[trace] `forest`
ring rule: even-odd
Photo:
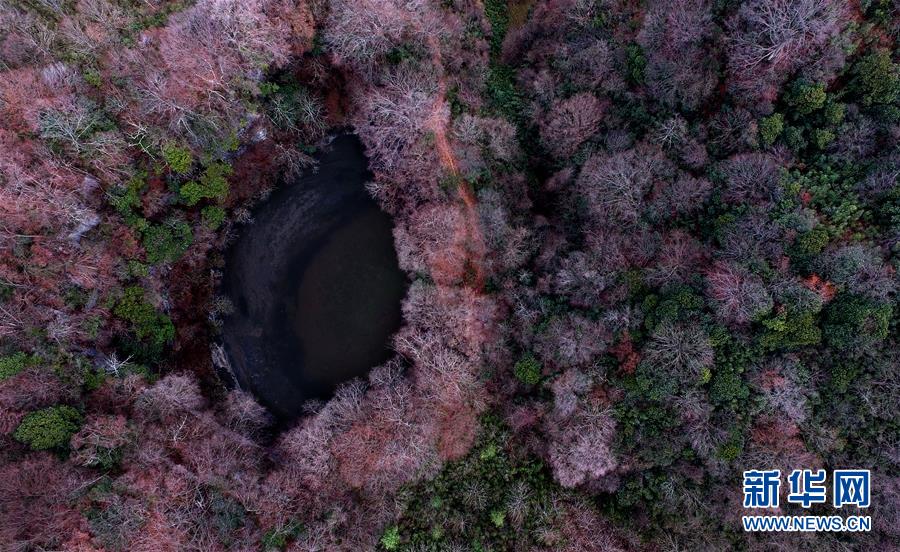
[[[436,551],[900,551],[900,0],[0,0],[0,551]],[[254,208],[287,179],[312,171],[333,129],[349,129],[361,139],[373,177],[366,189],[391,218],[397,259],[409,282],[390,360],[307,405],[298,419],[282,420],[224,377],[216,361],[221,327],[235,306],[220,291],[227,247],[254,221]],[[741,527],[743,470],[870,469],[873,501],[865,511],[822,504],[806,509],[783,500],[778,515],[870,515],[871,532],[747,532]]]

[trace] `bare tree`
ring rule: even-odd
[[[700,381],[702,371],[711,367],[714,359],[714,353],[708,337],[702,328],[690,325],[664,322],[655,329],[650,340],[644,348],[644,358],[650,368],[658,372],[661,377],[671,377],[688,385],[693,385]]]
[[[679,105],[689,110],[697,109],[713,91],[718,79],[715,66],[710,60],[714,58],[706,41],[711,37],[714,29],[711,5],[705,0],[678,0],[674,2],[661,1],[651,2],[641,30],[637,39],[648,55],[648,65],[646,69],[647,84],[657,99],[670,105]]]
[[[542,141],[549,151],[559,158],[566,158],[572,155],[579,146],[594,135],[599,130],[606,106],[591,93],[581,93],[564,100],[556,102],[546,117],[542,122],[540,131]]]
[[[774,304],[771,296],[760,279],[750,273],[744,268],[734,263],[718,262],[706,273],[707,294],[714,301],[717,313],[726,323],[739,325],[748,323],[756,318],[769,312]]]
[[[762,99],[770,101],[774,100],[780,86],[794,70],[807,62],[822,48],[828,47],[829,41],[839,33],[849,21],[848,12],[849,4],[838,0],[755,0],[743,4],[728,24],[728,39],[727,52],[732,85],[747,96],[752,103]]]
[[[650,190],[654,180],[672,169],[659,152],[650,148],[642,148],[607,154],[594,154],[584,165],[578,178],[577,183],[582,193],[588,201],[591,212],[600,220],[615,223],[633,224],[637,222],[644,199]]]

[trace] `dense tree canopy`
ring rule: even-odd
[[[537,550],[890,550],[900,539],[900,304],[900,4],[886,0],[646,0],[445,0],[100,0],[0,2],[0,542],[4,550]],[[410,280],[392,360],[309,406],[300,419],[276,422],[248,393],[231,388],[214,365],[218,327],[234,306],[218,293],[226,247],[281,176],[309,171],[332,128],[352,128],[364,143],[374,179],[366,187],[393,220],[397,258]],[[871,533],[747,533],[741,528],[741,472],[757,468],[860,468],[872,471]],[[784,503],[780,513],[803,516],[807,510]]]

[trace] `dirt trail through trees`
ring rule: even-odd
[[[446,100],[446,80],[439,45],[433,35],[429,36],[428,43],[431,50],[433,62],[438,72],[438,88],[431,116],[431,125],[434,133],[436,146],[441,165],[456,182],[457,193],[464,205],[464,227],[457,230],[463,233],[466,246],[466,260],[467,274],[466,283],[479,293],[483,290],[485,281],[484,270],[484,261],[486,254],[486,248],[484,238],[480,228],[476,197],[471,184],[461,176],[458,165],[447,136],[448,119],[445,108]]]

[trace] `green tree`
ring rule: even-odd
[[[802,80],[795,82],[785,97],[785,102],[794,109],[794,113],[798,115],[806,115],[823,107],[827,97],[823,83],[810,83]]]
[[[492,522],[497,528],[501,528],[505,525],[506,513],[502,510],[499,509],[491,511],[490,516]]]
[[[825,129],[818,128],[812,130],[810,134],[811,141],[818,149],[823,150],[834,140],[835,136],[832,131]]]
[[[146,342],[156,350],[160,350],[162,346],[174,339],[175,330],[170,318],[163,314],[158,313],[154,307],[145,299],[144,290],[139,286],[131,286],[126,288],[123,297],[116,305],[113,311],[116,316],[130,323],[131,329],[139,340]]]
[[[829,233],[827,229],[824,225],[818,224],[811,229],[797,236],[795,242],[789,251],[792,258],[796,261],[802,263],[807,262],[823,251],[829,240]]]
[[[146,173],[138,173],[130,178],[125,185],[120,185],[112,189],[108,193],[108,199],[111,205],[124,217],[128,217],[132,214],[132,210],[141,207],[141,194],[146,187]]]
[[[398,526],[392,526],[385,531],[380,540],[382,547],[387,550],[397,550],[401,542],[400,532]]]
[[[828,344],[836,348],[844,350],[859,346],[865,346],[875,342],[884,340],[888,335],[890,320],[893,313],[892,305],[885,303],[879,304],[861,296],[848,294],[841,294],[826,308],[823,326],[823,335]]]
[[[62,405],[56,405],[32,412],[25,416],[14,433],[14,438],[18,441],[29,446],[33,450],[45,450],[55,448],[63,448],[67,446],[72,435],[78,431],[82,421],[82,415],[73,407]]]
[[[807,140],[803,135],[802,129],[796,126],[788,126],[784,128],[783,139],[786,145],[794,152],[798,152],[806,148],[808,144]]]
[[[508,120],[514,122],[518,121],[524,107],[524,102],[515,85],[515,70],[505,65],[491,64],[486,81],[486,93],[490,105],[492,109],[503,116]]]
[[[179,146],[173,143],[165,143],[161,149],[164,160],[171,170],[179,174],[185,174],[189,172],[193,163],[193,157],[190,150],[187,147]]]
[[[23,352],[17,352],[10,355],[0,357],[0,381],[6,380],[22,371],[29,363],[30,359],[28,355]]]
[[[143,232],[143,245],[146,252],[147,262],[151,264],[168,263],[175,262],[183,255],[193,242],[193,234],[190,226],[187,222],[176,219],[172,219],[162,224],[151,224]]]
[[[527,353],[520,358],[514,366],[514,374],[518,380],[527,385],[535,385],[540,382],[542,373],[542,365],[531,353]]]
[[[900,66],[892,62],[889,51],[881,49],[865,56],[858,61],[853,70],[853,86],[861,97],[863,105],[869,106],[875,104],[888,104],[894,102],[900,94]]]
[[[490,42],[491,52],[492,56],[499,56],[503,42],[507,33],[509,21],[508,6],[506,0],[486,0],[484,3],[484,12],[491,26],[491,38]]]
[[[626,46],[626,76],[631,83],[636,84],[643,84],[645,77],[645,72],[647,64],[647,58],[641,46],[636,43],[631,43]]]
[[[758,356],[758,351],[752,346],[734,337],[724,327],[717,327],[711,332],[715,350],[715,366],[709,389],[709,397],[716,404],[733,407],[738,405],[749,396],[749,388],[744,380],[743,375],[746,369]]]
[[[765,146],[769,146],[772,145],[784,130],[784,118],[782,114],[778,113],[774,113],[773,115],[761,119],[758,126],[761,143]]]
[[[785,187],[790,193],[798,196],[803,191],[808,192],[810,197],[809,206],[816,209],[820,214],[824,225],[831,237],[840,235],[866,216],[865,208],[856,192],[857,178],[850,167],[823,165],[804,171],[792,171],[784,181]]]
[[[783,310],[774,317],[762,321],[765,330],[760,340],[761,345],[767,350],[790,349],[821,343],[822,333],[818,325],[815,314],[811,312],[794,313]]]
[[[209,165],[197,181],[193,180],[186,183],[180,188],[179,193],[183,201],[189,206],[196,205],[201,199],[213,199],[217,201],[221,201],[225,199],[229,192],[229,185],[226,177],[231,174],[232,170],[228,164],[217,162]]]
[[[201,214],[203,222],[207,227],[213,230],[219,228],[224,221],[226,216],[225,210],[219,206],[211,206],[213,205],[204,207],[201,211]]]
[[[830,125],[837,125],[844,121],[846,108],[844,104],[837,102],[829,101],[823,109],[822,115],[825,122]]]

